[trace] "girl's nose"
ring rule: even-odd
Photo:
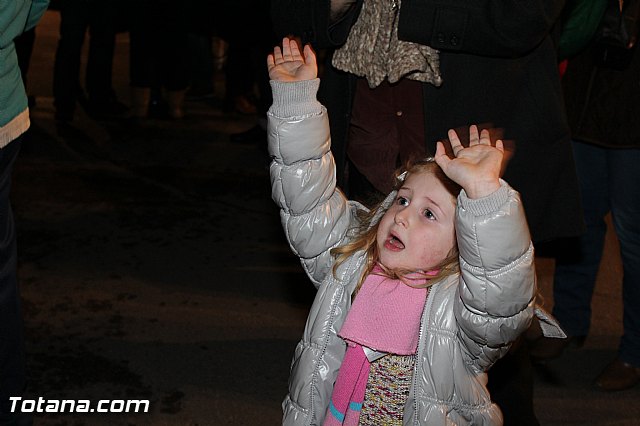
[[[394,219],[395,223],[404,227],[408,226],[407,214],[407,210],[409,209],[402,209],[395,214]]]

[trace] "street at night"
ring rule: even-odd
[[[230,142],[229,135],[255,126],[257,116],[224,111],[222,103],[223,75],[217,71],[215,98],[204,101],[187,101],[183,120],[150,119],[138,126],[122,120],[93,120],[79,107],[73,123],[80,132],[72,137],[59,136],[55,126],[52,90],[53,62],[58,38],[59,12],[48,11],[39,25],[28,78],[28,92],[37,98],[31,113],[31,126],[15,165],[11,198],[18,229],[18,270],[25,320],[29,384],[26,400],[150,400],[149,413],[35,413],[35,425],[185,425],[277,425],[282,417],[281,401],[286,396],[290,361],[315,292],[284,238],[277,207],[271,199],[267,150],[264,144]],[[582,349],[570,349],[560,358],[535,367],[535,410],[541,425],[640,425],[640,387],[608,394],[592,387],[593,377],[614,358],[622,330],[621,263],[614,234],[609,234],[595,293],[591,333]],[[113,83],[120,101],[129,104],[128,34],[117,35]],[[538,281],[546,308],[552,307],[553,259],[538,258]]]

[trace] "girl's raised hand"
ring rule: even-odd
[[[317,66],[315,54],[309,45],[305,45],[302,55],[296,41],[285,37],[282,43],[282,48],[276,46],[273,53],[268,55],[267,60],[268,71],[270,79],[283,82],[292,82],[315,79],[317,76]]]
[[[435,161],[447,176],[464,188],[469,198],[479,198],[489,195],[500,188],[499,178],[504,152],[502,140],[496,140],[495,147],[491,145],[489,131],[485,129],[478,133],[478,126],[472,125],[469,130],[470,140],[469,147],[463,147],[457,134],[454,130],[449,130],[448,135],[454,155],[454,159],[448,157],[442,142],[437,142]]]

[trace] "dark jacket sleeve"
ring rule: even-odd
[[[564,5],[564,0],[408,0],[403,0],[401,5],[398,35],[400,39],[430,46],[437,49],[467,53],[484,56],[509,57],[517,57],[526,54],[542,42],[558,19]]]
[[[340,46],[345,42],[350,30],[358,15],[362,4],[362,0],[353,8],[335,22],[330,22],[329,16],[330,8],[330,0],[271,0],[271,10],[273,26],[276,36],[283,37],[289,35],[301,37],[303,43],[310,43],[317,49],[330,48]]]

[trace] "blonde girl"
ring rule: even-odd
[[[468,147],[462,145],[455,131],[448,132],[453,154],[450,158],[440,142],[434,157],[418,161],[398,171],[396,188],[373,211],[347,199],[335,185],[335,167],[330,149],[329,128],[325,109],[315,98],[319,83],[315,55],[307,45],[301,53],[295,42],[285,38],[267,59],[274,100],[269,112],[269,150],[273,160],[270,169],[273,199],[279,207],[286,237],[318,291],[292,360],[289,393],[283,403],[283,425],[375,425],[390,424],[423,425],[502,424],[502,415],[486,389],[486,370],[509,349],[510,344],[529,324],[534,313],[535,277],[532,246],[519,194],[499,177],[503,156],[502,142],[491,143],[488,132],[470,126]]]

